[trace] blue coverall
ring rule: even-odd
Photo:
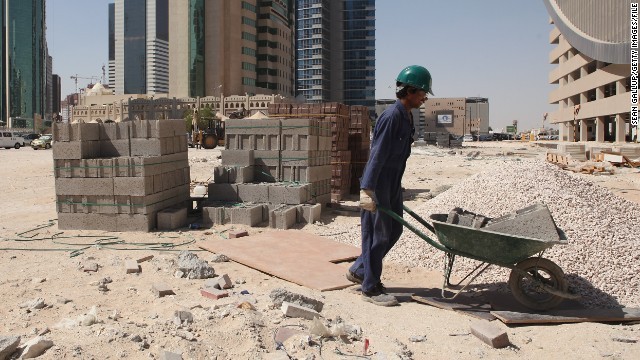
[[[374,130],[370,156],[360,180],[360,188],[374,190],[376,205],[390,209],[402,217],[403,203],[401,185],[401,180],[406,167],[406,162],[410,154],[415,130],[411,115],[398,99],[395,104],[385,110],[377,120]],[[362,290],[368,292],[374,290],[380,282],[382,271],[382,264],[384,256],[388,253],[398,240],[403,230],[403,226],[389,216],[380,211],[372,212],[361,209],[361,225],[362,245],[361,254],[349,270],[363,279]]]

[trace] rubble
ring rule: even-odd
[[[215,276],[215,271],[206,261],[199,259],[197,255],[191,252],[187,251],[183,251],[179,254],[177,266],[179,270],[183,273],[182,277],[185,277],[189,279],[201,279],[210,278]]]

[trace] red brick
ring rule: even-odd
[[[229,232],[229,238],[238,238],[246,236],[248,236],[248,232],[245,230],[237,230]]]
[[[220,290],[213,288],[205,288],[200,290],[202,296],[216,300],[221,298],[228,297],[228,292]]]

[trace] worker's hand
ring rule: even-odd
[[[372,190],[366,189],[361,189],[360,194],[360,207],[365,210],[372,212],[376,212],[376,203],[374,199],[374,194]]]

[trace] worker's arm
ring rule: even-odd
[[[398,126],[396,118],[397,116],[397,111],[387,111],[381,115],[376,124],[370,155],[361,180],[360,188],[375,191],[381,172],[394,148],[394,142],[398,141],[396,134]]]

